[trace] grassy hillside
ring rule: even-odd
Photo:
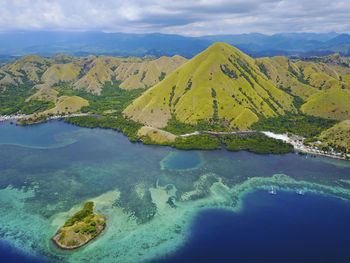
[[[283,57],[261,58],[257,60],[259,67],[270,80],[273,81],[275,85],[288,92],[305,100],[318,92],[330,89],[350,89],[350,59],[339,55],[339,53],[325,57],[312,57],[303,59],[290,59]]]
[[[170,58],[168,57],[162,57],[158,59],[151,61],[144,61],[140,63],[122,63],[115,71],[116,79],[122,81],[120,88],[129,90],[132,89],[145,88],[153,86],[163,79],[167,75],[174,71],[177,68],[187,61],[186,59],[180,56],[174,56]]]
[[[27,112],[28,107],[35,109],[31,106],[41,100],[49,106],[48,102],[56,104],[54,108],[43,114],[56,113],[79,112],[81,108],[85,106],[85,110],[100,114],[107,112],[112,113],[119,113],[135,98],[141,94],[141,89],[147,88],[156,84],[187,60],[179,56],[157,58],[149,56],[143,58],[131,57],[124,58],[120,57],[105,56],[71,57],[63,54],[59,54],[51,58],[44,58],[32,55],[24,57],[14,62],[7,64],[0,69],[0,114],[18,114]],[[45,111],[45,107],[38,107],[38,112]],[[79,96],[79,99],[71,96]],[[89,102],[83,101],[83,98]]]
[[[303,106],[302,104],[301,110],[306,114],[327,118],[339,120],[343,120],[350,119],[350,90],[334,89],[331,89],[318,93],[309,98],[307,102]]]
[[[314,94],[319,91],[306,83],[306,81],[301,81],[298,74],[295,72],[299,71],[298,67],[286,57],[279,56],[270,58],[269,57],[257,59],[257,63],[261,71],[278,87],[288,92],[305,100]]]
[[[72,118],[68,122],[78,125],[92,127],[110,128],[121,131],[135,141],[141,139],[146,143],[163,144],[185,149],[203,148],[207,139],[211,139],[210,149],[216,149],[220,143],[218,138],[205,136],[180,138],[173,135],[208,130],[220,131],[253,129],[296,133],[311,138],[320,134],[342,120],[350,120],[350,59],[337,54],[325,57],[295,58],[278,57],[254,59],[228,44],[215,43],[206,50],[189,60],[179,56],[157,58],[150,56],[144,58],[103,56],[73,57],[61,54],[51,58],[43,58],[36,56],[28,56],[0,67],[0,114],[31,114],[22,123],[45,121],[48,115],[81,112],[101,115],[109,117],[96,119],[92,117]],[[323,140],[335,137],[339,130],[347,130],[342,126],[335,126],[335,131],[329,130],[331,135],[322,136]],[[233,148],[246,142],[234,140],[228,140]]]
[[[81,70],[80,66],[74,63],[69,63],[65,64],[56,64],[48,68],[45,72],[42,77],[43,82],[53,84],[53,83],[57,83],[61,81],[66,82],[72,81],[77,79]]]
[[[346,120],[337,124],[331,128],[323,132],[322,133],[319,137],[321,140],[323,145],[326,145],[335,148],[341,148],[345,148],[347,152],[350,152],[350,120]],[[344,149],[343,150],[345,153]]]
[[[277,87],[263,74],[254,60],[237,49],[225,43],[216,43],[180,67],[161,82],[147,91],[137,99],[124,111],[125,115],[133,119],[154,127],[165,127],[173,115],[181,122],[195,124],[202,120],[221,123],[232,128],[245,129],[258,120],[260,116],[271,117],[283,114],[287,111],[296,111],[293,102],[293,97]]]

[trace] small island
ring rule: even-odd
[[[66,221],[64,225],[60,228],[56,234],[52,239],[55,244],[61,249],[70,250],[76,249],[81,247],[97,237],[104,229],[106,225],[106,217],[103,215],[94,213],[93,206],[94,208],[94,203],[90,201],[85,203],[83,209],[79,211]]]

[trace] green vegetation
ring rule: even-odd
[[[95,214],[93,210],[94,204],[93,202],[85,202],[83,209],[79,211],[66,221],[63,227],[61,227],[53,239],[57,246],[63,249],[74,249],[80,247],[84,245],[100,234],[105,227],[106,223],[106,219],[103,215]]]
[[[119,114],[136,98],[141,95],[144,89],[138,89],[128,90],[120,89],[119,86],[121,82],[115,80],[112,82],[106,82],[104,86],[100,95],[93,94],[83,90],[77,90],[73,89],[68,83],[60,83],[55,86],[54,89],[59,92],[58,96],[68,95],[69,96],[73,96],[75,95],[83,98],[89,101],[89,106],[82,107],[82,112],[89,113],[104,115],[106,111],[113,111],[113,114]]]
[[[210,150],[221,149],[220,141],[219,140],[216,136],[205,134],[202,134],[198,135],[183,137],[178,137],[176,138],[174,143],[169,146],[171,146],[179,149],[188,150],[200,149],[203,150]]]
[[[184,123],[176,119],[177,118],[173,115],[171,119],[169,119],[168,124],[163,130],[167,131],[173,134],[179,135],[187,133],[191,133],[197,131],[227,131],[230,130],[226,127],[217,123],[211,123],[207,120],[199,120],[197,124],[190,124]]]
[[[130,141],[138,141],[137,131],[141,128],[142,124],[136,122],[131,120],[126,119],[121,116],[116,117],[90,116],[79,116],[77,117],[69,117],[65,119],[65,122],[75,125],[90,128],[105,128],[120,131],[124,134],[129,137]]]
[[[246,150],[251,152],[263,154],[283,154],[293,152],[293,146],[280,140],[270,138],[262,134],[248,134],[244,135],[220,135],[222,142],[226,144],[227,150],[232,151]]]
[[[305,137],[311,137],[319,135],[322,131],[329,128],[339,121],[326,119],[322,118],[299,114],[299,115],[289,113],[289,114],[284,115],[272,118],[261,118],[258,122],[253,124],[251,128],[254,130],[265,131],[269,131],[277,133],[285,133],[289,132],[295,134]]]
[[[161,72],[161,74],[158,78],[159,81],[161,81],[165,78],[166,74],[165,72]]]
[[[30,100],[30,101],[24,103],[20,111],[21,113],[26,114],[32,114],[36,112],[41,112],[46,110],[51,109],[55,107],[55,105],[53,102],[49,101],[34,100]]]
[[[82,221],[89,216],[93,215],[93,211],[94,203],[90,201],[85,203],[83,209],[78,212],[66,221],[64,225],[65,227],[74,225],[77,221],[78,222]]]
[[[25,99],[34,94],[36,92],[32,89],[34,85],[29,81],[29,80],[26,74],[22,78],[23,83],[10,84],[6,85],[6,88],[0,87],[0,115],[9,115],[17,113],[21,111],[26,105]]]
[[[35,115],[32,117],[19,119],[17,123],[23,126],[31,125],[34,124],[47,122],[48,118],[48,116],[46,115],[39,115],[37,116]]]

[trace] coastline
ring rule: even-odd
[[[350,154],[343,156],[339,155],[339,153],[331,152],[333,153],[326,153],[319,150],[313,149],[310,147],[305,146],[303,142],[306,138],[296,135],[288,136],[288,134],[278,134],[268,131],[243,130],[245,131],[224,132],[206,131],[197,131],[189,133],[183,134],[178,135],[179,138],[185,138],[191,136],[196,136],[204,134],[216,136],[223,135],[240,135],[259,134],[263,134],[268,137],[274,139],[281,140],[292,145],[295,151],[299,152],[313,156],[317,155],[334,159],[349,161],[350,159]],[[82,117],[86,116],[97,117],[102,117],[94,114],[82,113],[76,113],[72,114],[62,115],[47,116],[44,122],[48,121],[53,120],[65,119],[71,117]],[[17,121],[29,116],[30,115],[0,115],[0,122],[7,121],[15,120]],[[43,121],[32,122],[25,125],[33,125],[43,123]],[[156,145],[163,146],[164,144],[153,142],[152,144]],[[142,139],[139,139],[140,142],[143,142]],[[195,149],[198,150],[206,150],[204,149]]]
[[[338,153],[332,152],[335,154],[327,154],[317,149],[304,145],[303,140],[304,142],[305,138],[300,136],[295,135],[289,136],[286,134],[278,134],[268,131],[263,131],[262,133],[269,137],[282,140],[293,145],[295,151],[301,152],[305,154],[310,154],[311,156],[316,155],[342,160],[349,161],[346,156],[340,156],[336,154]],[[349,153],[348,155],[347,154],[348,158],[350,157]]]
[[[93,115],[85,113],[73,113],[75,114],[59,115],[47,116],[46,121],[61,119],[67,118],[70,117],[90,116],[94,116]],[[0,115],[0,122],[6,121],[10,121],[15,120],[17,121],[26,117],[28,117],[31,115],[22,114],[20,115]],[[28,125],[32,125],[42,123],[42,120],[41,122],[37,121],[39,122],[33,122]]]

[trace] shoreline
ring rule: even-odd
[[[190,136],[197,136],[202,134],[206,134],[215,136],[220,135],[235,135],[258,134],[263,134],[268,137],[284,141],[284,142],[292,144],[295,151],[304,153],[304,154],[313,156],[317,156],[317,155],[334,159],[349,161],[349,157],[336,155],[336,152],[334,155],[321,152],[314,149],[309,149],[302,143],[305,138],[297,135],[294,135],[290,137],[286,134],[278,134],[268,131],[262,131],[246,130],[244,131],[225,132],[205,131],[196,131],[191,133],[181,134],[176,136],[184,138]],[[96,116],[98,116],[94,114],[82,113],[77,113],[73,114],[61,115],[56,115],[48,117],[44,122],[63,119],[71,117]],[[26,115],[0,115],[0,122],[15,120],[17,121],[21,119],[31,115]],[[33,125],[43,123],[42,121],[28,123],[27,125]],[[161,145],[160,143],[155,145]],[[78,127],[83,127],[82,125]]]
[[[262,133],[269,137],[282,140],[289,143],[293,145],[295,151],[305,153],[303,154],[308,154],[312,156],[318,155],[320,156],[347,161],[349,161],[350,160],[345,157],[341,156],[335,154],[334,152],[334,155],[330,154],[327,154],[322,152],[317,149],[312,149],[311,147],[305,146],[303,142],[305,138],[300,136],[294,135],[290,137],[286,134],[278,134],[268,131],[263,131],[260,133]]]

